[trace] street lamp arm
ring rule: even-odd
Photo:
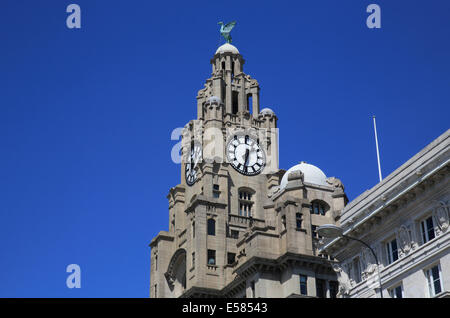
[[[379,282],[380,294],[380,298],[383,298],[382,285],[380,271],[379,266],[380,268],[380,262],[379,264],[378,258],[375,252],[370,245],[363,241],[353,237],[342,234],[342,237],[350,240],[354,240],[362,244],[368,248],[370,250],[374,257],[377,265],[378,278]]]
[[[370,250],[373,255],[378,266],[380,265],[378,259],[378,258],[372,247],[365,242],[356,238],[350,236],[344,235],[341,236],[344,238],[348,238],[346,239],[354,240],[359,242],[365,246]]]

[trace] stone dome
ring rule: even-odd
[[[287,170],[285,174],[284,174],[280,183],[280,189],[284,189],[287,185],[288,181],[288,175],[292,172],[297,171],[301,171],[304,176],[304,182],[319,185],[328,186],[327,181],[326,183],[327,178],[323,171],[314,165],[308,164],[306,162],[302,162],[294,166]]]
[[[215,54],[231,53],[236,54],[240,54],[237,48],[229,43],[226,43],[224,44],[218,48]]]
[[[207,101],[209,103],[214,103],[221,104],[222,102],[220,98],[216,96],[212,96],[208,98]]]
[[[274,114],[274,111],[272,109],[268,108],[265,108],[261,110],[260,113],[261,114]]]

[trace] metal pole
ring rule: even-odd
[[[375,115],[373,117],[374,131],[376,144],[377,158],[378,164],[379,180],[381,183],[382,179],[381,168],[380,163],[380,159],[379,150],[377,134],[376,126],[376,122]]]
[[[380,294],[380,298],[383,298],[382,285],[381,281],[381,277],[379,269],[380,266],[377,255],[376,254],[372,248],[365,242],[356,238],[345,235],[342,235],[343,238],[347,238],[348,239],[357,241],[367,247],[372,253],[374,257],[377,264],[377,268],[379,284]]]

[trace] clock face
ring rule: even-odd
[[[185,173],[186,183],[190,186],[191,186],[196,182],[198,175],[198,164],[201,158],[201,149],[200,145],[194,144],[191,148],[190,154],[188,160],[188,161],[185,166]]]
[[[264,168],[266,159],[265,154],[258,141],[248,135],[235,135],[228,143],[226,148],[228,161],[233,167],[235,169],[242,174],[251,176],[259,174]]]

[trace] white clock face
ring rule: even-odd
[[[189,154],[188,162],[185,166],[185,173],[186,183],[190,186],[191,186],[196,182],[198,175],[198,165],[202,154],[200,145],[195,144],[195,145],[191,147],[190,156]]]
[[[265,165],[265,154],[258,141],[248,135],[235,135],[228,143],[226,148],[228,161],[233,167],[235,169],[242,174],[249,176],[259,174],[263,169]]]

